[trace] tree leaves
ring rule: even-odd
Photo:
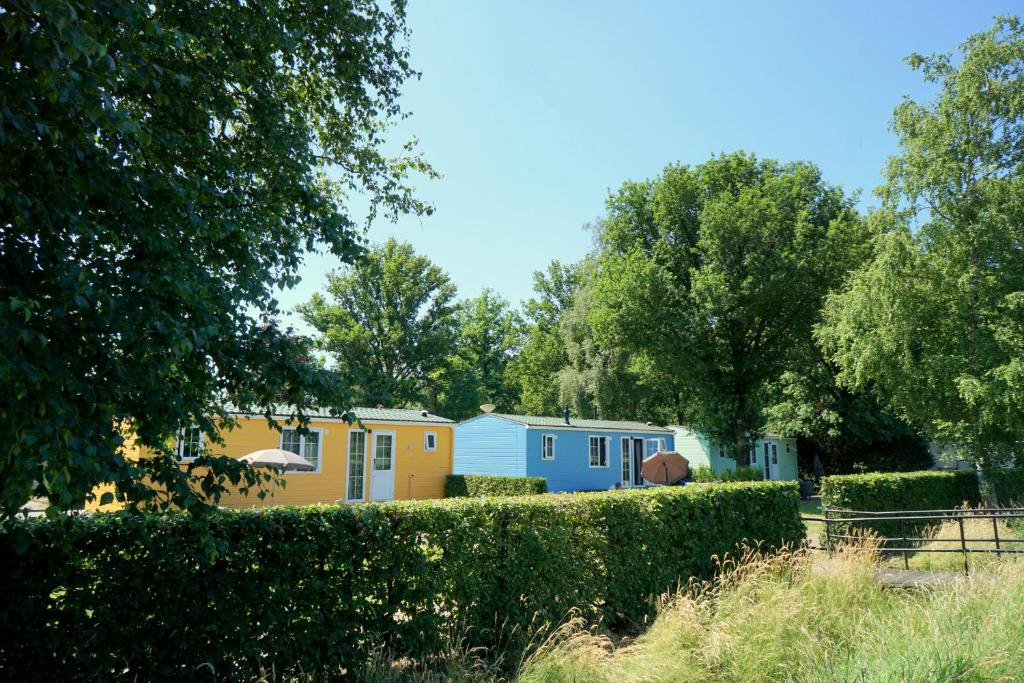
[[[33,495],[48,497],[55,510],[80,507],[99,482],[114,481],[118,499],[139,503],[153,496],[137,483],[144,475],[165,488],[175,502],[191,508],[194,494],[167,448],[180,426],[194,418],[212,437],[219,423],[229,422],[228,403],[258,413],[282,398],[343,408],[348,401],[337,379],[307,362],[305,342],[279,325],[275,289],[294,285],[305,250],[328,249],[345,263],[355,259],[363,247],[345,197],[357,193],[367,197],[373,215],[430,212],[409,188],[409,175],[433,171],[408,149],[396,158],[382,153],[385,129],[400,113],[396,99],[403,82],[416,73],[409,67],[402,1],[386,7],[370,0],[326,3],[313,12],[289,0],[256,5],[217,1],[202,8],[177,2],[152,4],[105,0],[73,6],[56,0],[6,7],[2,16],[0,145],[7,169],[0,181],[0,374],[6,387],[0,409],[12,434],[0,451],[0,507],[9,515]],[[164,456],[134,462],[122,448],[122,434]]]
[[[1017,18],[1001,18],[990,31],[971,36],[962,47],[962,58],[956,66],[950,55],[912,56],[908,63],[941,88],[937,100],[926,105],[907,100],[895,109],[893,124],[902,150],[888,162],[887,182],[879,191],[884,205],[874,220],[887,225],[887,233],[876,241],[874,259],[854,274],[845,290],[829,300],[820,337],[826,349],[842,368],[840,379],[853,388],[871,388],[894,411],[932,439],[957,445],[966,456],[998,462],[1018,451],[1024,432],[1024,405],[1019,364],[1020,311],[1014,302],[1024,288],[1024,84],[1024,33]]]

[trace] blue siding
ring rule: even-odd
[[[674,436],[670,433],[658,433],[597,431],[589,432],[583,429],[562,429],[542,427],[531,427],[526,434],[526,470],[528,476],[538,476],[546,478],[549,492],[561,492],[608,489],[621,482],[622,470],[622,437],[649,439],[654,438],[663,439],[666,450],[674,449]],[[608,439],[608,468],[591,468],[589,462],[589,436],[600,436]],[[555,460],[541,460],[541,438],[544,433],[556,435]]]
[[[490,415],[483,415],[456,425],[455,430],[454,465],[453,472],[459,474],[496,475],[505,476],[526,476],[526,448],[527,430],[524,425]]]

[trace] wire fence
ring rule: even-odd
[[[962,553],[964,573],[969,573],[969,555],[976,553],[993,553],[997,556],[1024,554],[1024,539],[1000,534],[1000,523],[1011,523],[1024,519],[1024,508],[961,508],[945,510],[918,510],[883,512],[850,510],[823,509],[821,518],[805,518],[805,520],[824,522],[825,528],[825,549],[831,551],[840,546],[856,549],[871,550],[885,554],[902,555],[905,569],[909,569],[909,558],[913,553]],[[937,538],[933,533],[938,527],[953,523],[960,534],[953,538]],[[865,545],[864,541],[869,532],[877,544]],[[957,543],[959,547],[935,547],[940,543]],[[989,527],[991,523],[991,535],[979,531]],[[980,524],[972,520],[983,520]]]

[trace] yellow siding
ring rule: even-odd
[[[448,424],[428,425],[366,423],[367,434],[367,452],[371,448],[373,432],[378,430],[395,432],[394,499],[419,499],[443,497],[445,476],[452,472],[453,452],[453,428]],[[273,503],[293,505],[344,502],[347,488],[348,436],[350,429],[359,429],[341,422],[311,421],[308,428],[322,430],[321,462],[319,471],[306,473],[294,472],[284,474],[285,486],[274,489]],[[225,446],[214,448],[214,452],[238,458],[257,450],[281,447],[281,434],[269,426],[263,418],[240,418],[238,427],[224,435]],[[269,504],[266,500],[261,502],[251,494],[247,496],[233,495],[222,499],[221,505],[236,507]],[[437,433],[437,449],[433,452],[424,451],[424,434],[427,430]],[[369,499],[371,469],[368,452],[365,456],[364,501]]]
[[[362,425],[368,430],[364,472],[364,500],[370,500],[372,433],[379,430],[393,432],[395,436],[394,483],[394,500],[443,498],[445,477],[452,472],[454,424],[387,424],[366,422]],[[270,487],[274,497],[260,501],[255,492],[245,495],[234,493],[223,496],[220,502],[222,506],[243,508],[257,506],[345,502],[347,485],[348,449],[348,436],[350,429],[361,429],[342,422],[315,420],[310,422],[309,428],[321,430],[321,461],[319,471],[306,473],[290,472],[283,475],[285,486]],[[242,417],[235,428],[223,434],[224,446],[206,442],[213,454],[240,458],[254,451],[281,447],[281,433],[269,426],[263,417],[249,418]],[[436,433],[437,445],[434,452],[424,450],[424,434],[429,431]],[[109,484],[96,488],[97,496],[113,488]],[[97,509],[95,502],[89,509]],[[103,508],[116,509],[117,505]]]

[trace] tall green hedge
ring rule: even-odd
[[[984,477],[991,492],[995,496],[997,504],[1003,507],[1024,507],[1024,467],[1017,466],[1008,468],[989,468],[984,471]]]
[[[516,477],[473,475],[447,475],[445,485],[445,497],[466,497],[523,495],[542,494],[547,492],[546,478],[540,477]]]
[[[976,506],[980,500],[977,477],[973,470],[953,471],[929,471],[824,476],[820,489],[822,508],[861,511],[906,511],[956,508],[966,502]],[[894,538],[902,534],[899,523],[874,523],[869,527],[882,536]],[[920,527],[908,528],[908,536],[913,532],[920,531]],[[836,525],[832,528],[838,530],[840,526]]]
[[[588,620],[627,630],[652,616],[654,597],[692,576],[710,576],[715,560],[749,538],[773,547],[798,542],[803,536],[796,485],[763,482],[570,495],[440,500],[219,512],[200,522],[178,514],[143,516],[101,515],[93,518],[7,523],[0,528],[0,572],[6,583],[0,594],[0,669],[8,680],[79,678],[150,680],[211,677],[207,663],[219,680],[254,679],[262,672],[338,675],[344,669],[356,673],[371,651],[381,649],[422,659],[444,652],[456,638],[461,646],[496,646],[514,657],[538,629],[562,621],[574,607]]]

